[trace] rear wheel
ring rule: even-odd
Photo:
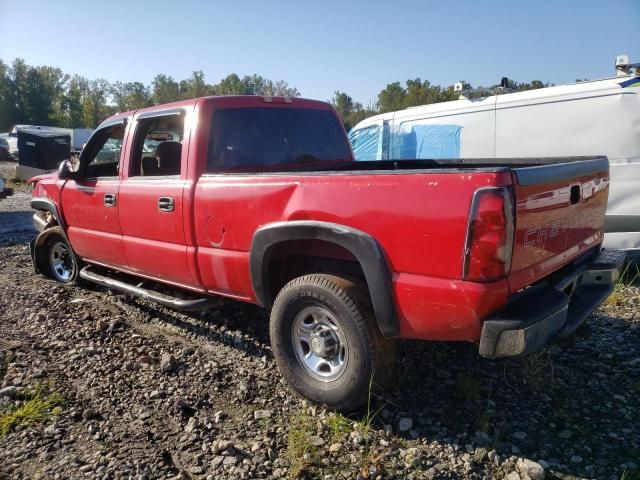
[[[60,233],[54,232],[49,235],[45,240],[40,250],[39,254],[41,270],[46,276],[59,282],[67,284],[75,282],[78,277],[78,263],[76,257],[64,236]]]
[[[351,411],[363,405],[367,400],[371,386],[384,386],[387,382],[394,358],[394,342],[382,336],[377,326],[369,304],[367,292],[353,281],[332,275],[313,274],[296,278],[287,284],[277,296],[271,313],[270,332],[272,349],[283,376],[296,392],[308,399],[340,410]]]

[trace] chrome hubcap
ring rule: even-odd
[[[314,306],[303,309],[294,319],[292,335],[295,353],[298,360],[305,370],[314,378],[326,382],[333,381],[340,377],[344,371],[348,360],[348,350],[344,334],[333,314],[323,307]]]
[[[75,260],[67,245],[61,242],[57,242],[50,250],[50,263],[52,272],[57,279],[62,282],[68,282],[73,276],[75,269]]]

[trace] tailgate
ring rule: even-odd
[[[589,158],[577,160],[544,159],[545,164],[513,169],[516,210],[516,230],[511,267],[510,288],[513,293],[546,276],[602,242],[605,212],[607,203],[609,180],[609,167],[607,157]]]

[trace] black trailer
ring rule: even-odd
[[[19,153],[18,164],[24,166],[44,170],[55,170],[63,160],[70,159],[71,148],[70,135],[58,132],[46,130],[26,129],[18,129],[18,149]]]

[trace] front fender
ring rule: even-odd
[[[66,232],[66,226],[59,209],[56,203],[48,198],[40,197],[34,197],[31,201],[31,208],[36,210],[49,211],[53,216],[60,227]]]

